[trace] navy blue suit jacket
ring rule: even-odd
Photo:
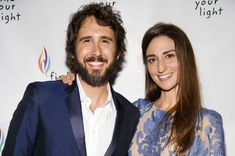
[[[79,92],[76,81],[70,86],[64,84],[60,81],[51,81],[47,82],[37,82],[29,84],[22,99],[13,115],[10,125],[5,145],[1,156],[86,156],[85,138]],[[121,95],[116,92],[111,88],[112,96],[117,110],[117,114],[115,126],[111,143],[106,152],[105,156],[122,156],[127,155],[128,149],[139,120],[139,110]]]

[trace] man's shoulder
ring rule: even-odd
[[[122,104],[125,109],[129,111],[131,111],[137,114],[139,114],[139,112],[138,108],[133,105],[128,99],[121,94],[117,92],[115,92],[114,95],[115,97],[114,98],[118,100],[120,104]]]
[[[57,87],[57,88],[62,87],[62,88],[68,86],[65,84],[61,82],[63,81],[59,80],[55,80],[57,81],[38,81],[32,82],[27,86],[31,87],[35,87],[39,89],[48,89],[52,88]]]
[[[121,100],[129,104],[131,104],[131,102],[125,97],[121,94],[115,91],[114,92],[114,96],[120,100]]]
[[[48,93],[46,94],[50,93],[55,94],[55,93],[64,92],[64,90],[69,86],[65,84],[61,81],[59,80],[57,81],[44,81],[42,82],[38,81],[30,83],[27,87],[26,91],[30,91],[33,90],[39,93],[43,94],[44,93]]]

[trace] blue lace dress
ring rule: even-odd
[[[139,108],[141,114],[139,123],[135,134],[132,141],[129,151],[129,156],[173,156],[177,155],[175,151],[174,146],[169,144],[165,146],[168,140],[171,128],[169,125],[159,129],[158,126],[159,123],[165,114],[166,112],[159,109],[151,102],[143,99],[140,99],[133,103]],[[215,112],[215,111],[203,108],[200,112],[199,116],[197,120],[195,130],[196,132],[194,142],[190,149],[186,153],[187,156],[224,156],[225,154],[224,136],[222,119],[219,113]]]

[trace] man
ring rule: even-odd
[[[127,155],[129,146],[137,125],[139,117],[139,111],[126,99],[121,95],[113,90],[112,86],[118,73],[122,68],[126,49],[125,40],[125,33],[119,13],[112,10],[111,6],[106,6],[101,4],[91,3],[80,8],[72,17],[68,26],[66,46],[67,60],[67,64],[72,72],[77,74],[75,80],[72,85],[67,85],[60,81],[42,82],[33,83],[28,86],[23,97],[16,110],[11,121],[7,138],[4,149],[2,153],[3,156],[85,156],[120,156]]]

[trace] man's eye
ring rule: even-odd
[[[110,41],[105,39],[101,41],[104,43],[109,43]]]
[[[83,40],[84,43],[89,43],[91,41],[88,39]]]

